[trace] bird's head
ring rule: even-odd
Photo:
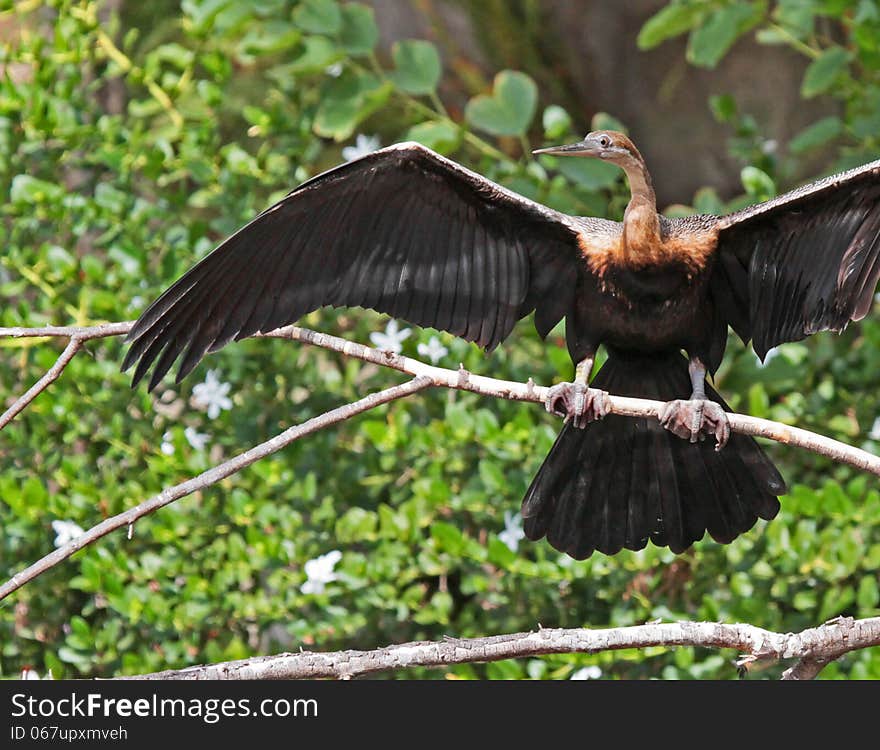
[[[570,144],[546,148],[533,151],[534,156],[542,154],[557,156],[577,156],[601,159],[624,167],[633,162],[644,163],[638,150],[629,138],[621,132],[609,130],[600,130],[589,133],[582,141]]]

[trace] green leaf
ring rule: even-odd
[[[461,551],[464,544],[464,540],[460,530],[454,525],[444,522],[435,522],[431,527],[430,532],[432,537],[437,543],[440,549],[447,552],[455,554]]]
[[[374,50],[379,38],[379,31],[375,21],[374,9],[360,3],[347,3],[342,8],[342,26],[339,38],[342,45],[349,54],[356,56],[368,55]]]
[[[857,594],[857,602],[860,609],[865,614],[876,608],[880,602],[880,591],[878,591],[878,583],[875,575],[867,574],[860,581]]]
[[[621,170],[612,164],[595,159],[589,159],[566,157],[555,158],[555,168],[573,182],[580,186],[589,190],[598,190],[613,187],[620,178]]]
[[[786,32],[793,35],[802,40],[813,31],[815,17],[820,11],[820,4],[812,0],[780,0],[775,5],[773,16],[779,25],[783,26]]]
[[[572,119],[565,109],[557,105],[551,105],[546,108],[543,114],[542,123],[544,130],[544,137],[548,140],[557,140],[563,137],[569,132],[572,125]]]
[[[429,121],[412,127],[406,134],[405,139],[416,141],[444,155],[452,153],[460,146],[463,134],[462,129],[447,121]]]
[[[74,256],[64,248],[58,245],[48,245],[46,249],[45,257],[51,269],[62,272],[67,272],[73,269],[76,265],[76,260]]]
[[[719,215],[725,210],[722,202],[715,189],[710,187],[699,188],[694,197],[693,206],[697,213]]]
[[[296,24],[305,31],[317,34],[336,35],[342,31],[342,13],[337,2],[333,0],[303,0],[293,13],[293,19]]]
[[[393,44],[392,55],[396,69],[389,74],[391,78],[399,88],[407,93],[415,95],[425,95],[434,92],[440,80],[442,72],[440,57],[435,45],[429,42],[420,40],[407,40]]]
[[[600,111],[595,114],[591,121],[591,130],[613,130],[626,133],[629,132],[623,122],[609,113]]]
[[[766,416],[769,408],[769,397],[763,385],[759,383],[754,383],[750,388],[748,392],[748,413],[754,417],[762,418]]]
[[[738,109],[735,99],[728,94],[710,96],[709,105],[715,119],[721,123],[726,123],[731,121],[736,117]]]
[[[801,86],[801,95],[806,98],[811,98],[828,90],[845,70],[850,60],[850,53],[842,47],[836,46],[826,50],[808,66]]]
[[[189,17],[196,31],[209,31],[214,22],[215,18],[226,8],[232,4],[233,0],[208,0],[201,2],[197,0],[185,0],[180,4],[185,15]]]
[[[842,134],[844,128],[841,120],[836,115],[822,119],[805,128],[792,139],[788,146],[791,152],[797,154],[819,147]]]
[[[495,462],[487,460],[481,460],[478,466],[479,475],[488,492],[492,494],[498,494],[503,492],[507,484],[504,474],[500,467]]]
[[[490,562],[500,567],[509,567],[516,559],[516,554],[496,536],[492,536],[489,540],[488,545],[488,558]]]
[[[762,19],[762,9],[760,5],[754,6],[750,3],[740,3],[722,8],[711,15],[705,23],[691,33],[688,45],[687,60],[698,67],[714,68],[740,36],[756,25]]]
[[[63,194],[62,186],[38,179],[26,174],[20,174],[13,177],[10,193],[10,198],[13,203],[22,202],[34,204],[44,202],[59,201]]]
[[[776,188],[772,178],[759,168],[750,165],[742,169],[741,174],[742,183],[746,191],[750,197],[758,201],[766,201],[776,195]]]
[[[329,82],[325,87],[313,126],[316,134],[339,141],[345,140],[351,136],[358,124],[383,105],[389,98],[393,90],[392,84],[380,82],[375,76],[346,71],[340,77]]]
[[[466,119],[477,128],[496,136],[521,136],[525,135],[536,113],[538,94],[537,85],[530,77],[520,72],[506,70],[498,74],[495,79],[492,94],[475,96],[467,105],[465,111]]]
[[[323,36],[307,36],[303,41],[302,52],[287,65],[278,67],[269,73],[275,78],[286,77],[290,74],[305,73],[320,73],[339,59],[340,52],[336,45],[329,39]]]
[[[803,590],[797,592],[793,598],[792,603],[795,609],[801,611],[811,610],[815,608],[817,600],[815,591]]]
[[[637,45],[642,50],[647,50],[655,47],[667,39],[680,35],[692,29],[698,24],[704,13],[704,8],[698,3],[690,2],[668,4],[646,22],[641,29],[637,39]]]
[[[295,28],[288,22],[275,21],[255,26],[244,36],[239,44],[239,57],[243,59],[252,59],[256,56],[270,54],[287,51],[297,44],[301,36],[301,31]],[[183,58],[179,57],[177,61],[178,66]]]
[[[376,514],[360,508],[351,508],[336,522],[335,533],[337,540],[341,543],[361,543],[369,539],[374,538],[378,523],[378,518]]]

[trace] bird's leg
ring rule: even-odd
[[[689,439],[693,444],[707,436],[716,438],[716,450],[721,450],[728,441],[730,434],[729,420],[726,413],[718,403],[707,399],[705,389],[706,368],[698,358],[691,357],[688,369],[692,385],[692,393],[689,400],[676,400],[668,402],[659,415],[661,425],[683,439]]]
[[[572,383],[562,383],[550,388],[545,401],[545,405],[548,412],[572,421],[575,427],[584,428],[588,423],[604,418],[609,410],[608,392],[588,387],[588,381],[595,357],[590,355],[577,364],[575,378]]]

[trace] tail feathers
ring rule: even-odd
[[[678,554],[703,537],[706,531],[719,543],[728,543],[752,527],[758,518],[773,519],[780,509],[777,496],[786,493],[784,480],[757,443],[748,436],[733,433],[725,448],[716,453],[713,440],[692,444],[663,429],[656,419],[633,418],[611,415],[580,430],[566,423],[526,495],[522,508],[526,536],[533,541],[546,536],[551,546],[580,560],[597,551],[611,555],[623,549],[642,550],[649,540]],[[631,358],[618,354],[612,355],[591,385],[615,394],[667,401],[688,396],[691,391],[686,359],[677,353],[659,358]],[[708,397],[730,410],[715,390],[707,385]]]

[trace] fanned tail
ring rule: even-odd
[[[778,496],[786,492],[784,479],[753,438],[733,433],[726,447],[717,452],[713,440],[692,444],[663,429],[656,419],[609,416],[580,430],[566,423],[527,492],[522,507],[526,537],[535,541],[545,536],[554,548],[582,560],[597,550],[610,556],[623,549],[642,550],[650,540],[679,554],[708,532],[717,542],[728,543],[754,526],[758,518],[770,520],[779,512]],[[614,351],[590,385],[617,395],[668,401],[688,397],[691,391],[686,359],[678,352],[649,357]],[[707,384],[707,397],[731,411],[717,392]]]

